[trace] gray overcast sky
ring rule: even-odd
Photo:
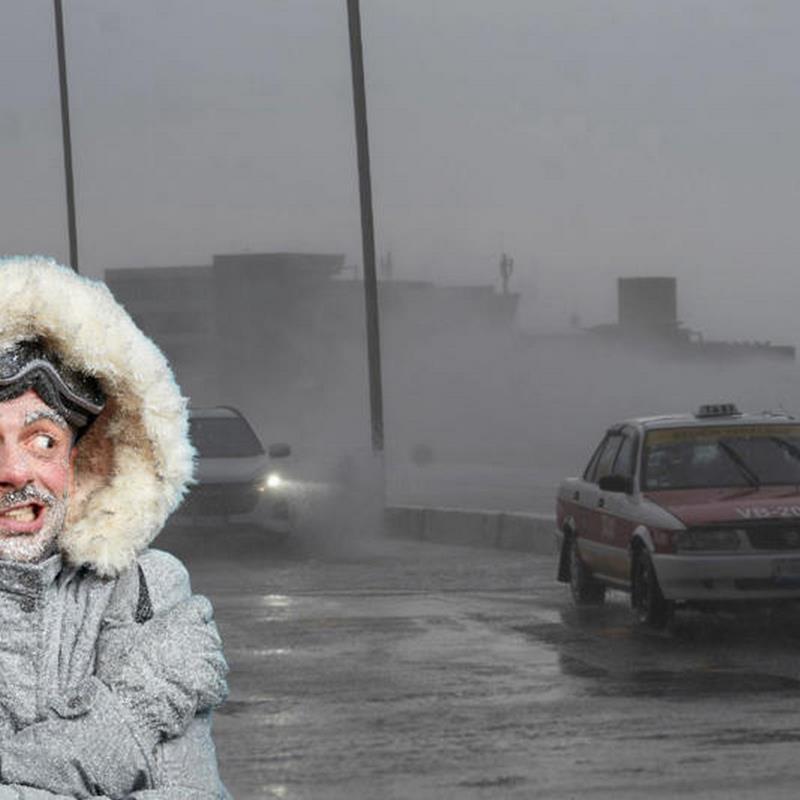
[[[516,258],[515,286],[525,292],[524,320],[533,325],[563,325],[572,311],[588,324],[613,319],[616,276],[665,273],[678,276],[681,317],[711,335],[800,343],[797,290],[800,111],[800,5],[778,0],[407,0],[362,0],[378,249],[392,248],[397,276],[428,278],[441,282],[492,283],[503,248]],[[345,252],[350,263],[361,262],[345,3],[341,0],[65,0],[81,252],[85,272],[99,275],[105,267],[205,263],[217,252],[299,249]],[[6,191],[0,204],[0,239],[4,252],[43,252],[67,258],[51,0],[6,0],[0,7],[0,163]]]

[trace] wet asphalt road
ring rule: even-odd
[[[231,698],[215,719],[216,740],[224,778],[235,798],[617,798],[621,797],[794,798],[800,793],[800,669],[800,614],[683,614],[667,633],[647,632],[633,623],[624,594],[612,593],[605,608],[579,612],[571,607],[566,589],[554,582],[550,557],[375,538],[336,545],[337,553],[323,551],[318,542],[296,541],[285,548],[262,546],[249,534],[215,541],[205,554],[175,536],[162,542],[188,558],[196,589],[213,597],[231,666]]]

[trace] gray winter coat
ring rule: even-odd
[[[187,572],[174,557],[147,548],[181,500],[192,477],[195,453],[188,437],[187,403],[180,393],[164,356],[141,332],[103,284],[80,277],[49,260],[35,257],[0,260],[0,350],[23,339],[38,338],[60,354],[65,365],[96,376],[109,399],[105,409],[76,445],[75,480],[58,554],[37,565],[0,561],[0,800],[90,796],[160,800],[227,797],[219,781],[210,730],[210,710],[224,698],[226,669],[208,601],[190,595]]]
[[[226,797],[219,780],[210,732],[210,709],[224,699],[226,666],[207,600],[190,596],[187,572],[176,559],[165,553],[149,549],[138,559],[147,587],[143,595],[137,569],[128,570],[117,579],[102,579],[82,569],[64,568],[58,554],[38,565],[0,561],[0,773],[5,787],[0,787],[0,799],[56,797],[213,798]],[[152,618],[143,622],[142,607],[145,596],[150,599]]]

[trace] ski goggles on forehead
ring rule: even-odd
[[[90,424],[104,410],[106,399],[99,383],[94,377],[64,366],[59,357],[39,341],[23,341],[0,353],[0,401],[10,400],[22,394],[29,389],[35,390],[42,400],[60,415],[79,432]]]

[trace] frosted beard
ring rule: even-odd
[[[31,486],[7,493],[0,498],[0,515],[5,509],[35,501],[44,507],[39,513],[46,515],[43,524],[38,531],[31,533],[20,533],[6,528],[0,517],[0,559],[28,563],[41,561],[55,552],[57,548],[57,540],[63,529],[67,511],[67,494],[60,498]]]

